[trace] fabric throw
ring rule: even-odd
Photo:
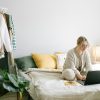
[[[16,50],[16,38],[14,26],[13,22],[12,15],[6,14],[4,14],[6,19],[8,29],[11,41],[13,51],[14,50]]]

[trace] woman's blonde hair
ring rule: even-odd
[[[87,42],[89,45],[87,38],[83,36],[80,36],[77,40],[77,45],[79,45],[83,42]]]

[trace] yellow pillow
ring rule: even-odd
[[[46,54],[32,54],[32,58],[33,58],[38,68],[42,68],[51,69],[55,69],[56,67],[56,59],[54,55]]]

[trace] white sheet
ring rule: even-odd
[[[36,100],[100,100],[100,84],[93,85],[87,86],[65,86],[64,84],[64,80],[62,80],[61,75],[61,73],[53,73],[33,71],[34,72],[32,72],[28,75],[30,75],[32,79],[32,83],[31,81],[29,92],[33,99]]]

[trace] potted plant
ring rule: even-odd
[[[18,75],[12,74],[10,74],[4,71],[1,71],[0,74],[0,83],[1,81],[4,88],[5,89],[11,92],[17,92],[19,96],[17,96],[17,100],[22,100],[23,98],[23,94],[24,90],[28,89],[29,83],[29,81],[25,79],[25,78]]]

